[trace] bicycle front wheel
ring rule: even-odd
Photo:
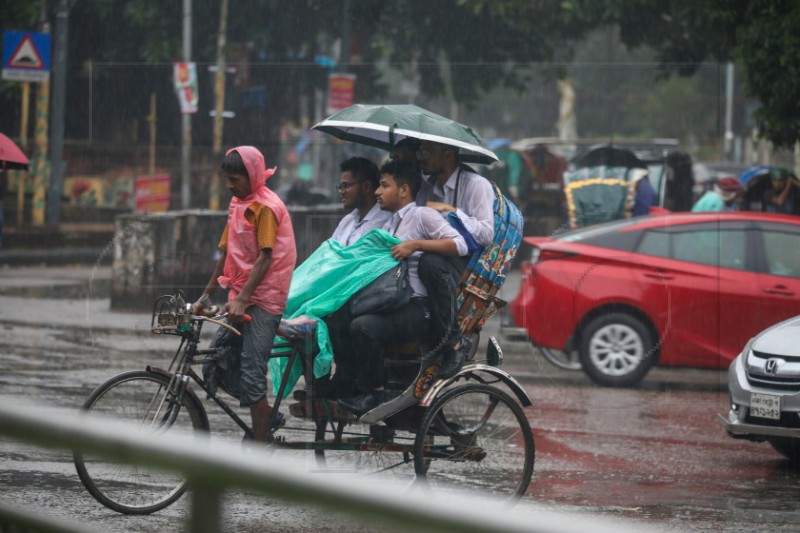
[[[533,472],[535,454],[533,434],[522,407],[506,393],[492,386],[481,384],[466,384],[447,390],[433,402],[423,419],[416,437],[414,454],[415,470],[420,483],[435,490],[470,489],[488,493],[506,499],[516,499],[525,494]]]
[[[195,404],[186,393],[178,400],[168,388],[170,379],[164,375],[148,371],[133,371],[116,376],[100,386],[91,394],[82,407],[83,411],[110,419],[134,423],[144,428],[151,428],[155,434],[190,434],[195,431],[208,431],[208,423],[201,406]],[[112,510],[126,514],[149,514],[164,508],[177,500],[186,491],[186,480],[179,474],[128,464],[110,462],[106,459],[75,452],[74,461],[79,477],[89,492],[101,503]]]

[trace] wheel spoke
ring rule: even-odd
[[[534,452],[532,433],[522,410],[515,401],[502,392],[490,386],[474,384],[467,384],[449,390],[430,407],[419,431],[415,445],[415,464],[418,475],[422,475],[419,466],[427,461],[429,466],[424,473],[427,486],[439,490],[451,490],[465,487],[489,492],[507,497],[519,496],[525,492],[532,473]],[[447,419],[448,432],[439,432],[437,420]]]

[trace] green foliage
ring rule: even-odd
[[[790,147],[800,140],[800,60],[800,33],[800,3],[793,1],[774,1],[758,0],[749,3],[743,15],[751,21],[737,30],[736,56],[743,69],[748,92],[757,98],[762,105],[754,114],[759,130],[778,147]]]
[[[621,42],[632,49],[652,49],[661,76],[695,74],[704,61],[735,61],[741,68],[749,95],[762,103],[755,116],[761,133],[779,146],[790,146],[800,137],[800,34],[800,3],[795,0],[451,0],[251,0],[245,3],[230,1],[227,43],[246,43],[251,53],[251,86],[265,87],[267,105],[261,114],[245,116],[237,135],[273,139],[281,121],[298,119],[300,95],[313,96],[315,89],[325,89],[327,71],[314,63],[314,56],[333,54],[333,44],[342,36],[344,8],[347,4],[353,61],[344,68],[358,75],[357,99],[370,101],[387,92],[379,72],[386,64],[402,78],[418,70],[421,95],[428,99],[443,97],[468,105],[478,102],[497,86],[528,90],[533,75],[542,74],[530,65],[551,62],[550,76],[564,77],[575,54],[575,44],[596,28],[617,25]],[[177,113],[172,92],[170,64],[182,57],[182,2],[175,0],[82,0],[70,2],[67,135],[82,137],[94,132],[123,130],[145,115],[151,91],[159,94],[159,114],[168,126],[159,128],[159,136],[178,140]],[[192,55],[202,73],[201,100],[213,92],[205,66],[216,61],[220,0],[193,1]],[[39,22],[40,1],[4,0],[0,29],[34,30]],[[210,133],[204,120],[194,131],[199,143]],[[16,98],[4,83],[0,95],[5,103]],[[680,83],[665,86],[691,98]],[[649,105],[657,107],[656,94],[647,94]],[[55,2],[47,2],[51,21]]]
[[[755,117],[761,134],[779,147],[789,147],[800,140],[800,40],[798,33],[800,21],[800,4],[795,0],[670,0],[606,0],[602,22],[620,25],[622,42],[631,47],[649,46],[655,50],[664,76],[674,72],[684,76],[694,74],[703,61],[711,60],[722,62],[733,60],[740,67],[749,96],[757,100],[761,106],[756,112]],[[599,4],[591,0],[571,0],[577,11]]]

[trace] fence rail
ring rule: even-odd
[[[494,508],[490,500],[470,494],[440,498],[362,477],[354,484],[352,476],[316,475],[308,471],[307,464],[272,460],[267,450],[255,449],[242,450],[241,445],[216,442],[184,436],[160,436],[155,440],[152,434],[116,422],[94,419],[78,413],[41,408],[6,405],[0,405],[0,435],[48,448],[74,450],[102,456],[115,461],[138,464],[179,472],[189,478],[192,485],[192,513],[188,520],[188,530],[197,533],[221,531],[221,496],[226,489],[249,489],[280,500],[343,512],[358,517],[381,521],[416,532],[455,531],[466,533],[568,532],[583,531],[623,533],[632,530],[625,524],[601,518],[555,512],[525,503],[511,509],[504,507]],[[42,518],[35,510],[12,509],[0,506],[0,530],[11,524],[32,531],[71,533],[88,530]]]

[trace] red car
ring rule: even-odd
[[[584,371],[599,385],[630,386],[639,383],[654,365],[727,368],[750,338],[770,325],[800,314],[800,217],[752,212],[727,212],[723,213],[680,213],[622,220],[575,230],[552,237],[528,237],[523,240],[533,247],[530,262],[523,263],[520,292],[511,305],[511,315],[516,324],[524,328],[535,346],[577,356]]]

